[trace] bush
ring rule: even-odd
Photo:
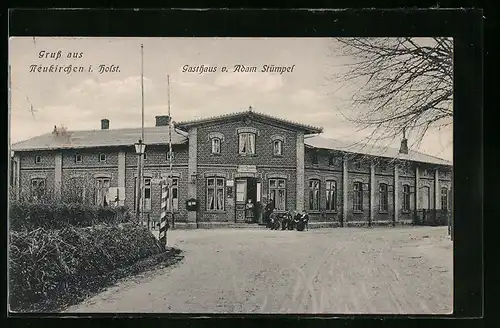
[[[10,231],[9,282],[10,305],[12,310],[18,311],[37,304],[50,303],[61,294],[71,294],[71,291],[106,280],[113,270],[124,268],[150,256],[162,253],[164,249],[147,228],[133,224],[120,224],[115,226],[105,225],[97,225],[92,227],[78,228],[70,226],[60,230],[48,230],[42,227],[28,231]]]
[[[10,202],[9,215],[10,230],[30,230],[38,228],[51,229],[62,229],[70,226],[79,227],[86,227],[101,223],[108,224],[116,224],[129,222],[132,220],[132,216],[126,207],[101,207],[79,203],[63,203],[52,201],[35,202],[17,201]]]

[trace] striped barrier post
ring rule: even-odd
[[[159,238],[160,244],[164,246],[166,249],[167,243],[167,233],[168,227],[167,210],[168,188],[168,184],[162,181],[161,186],[161,212],[160,217]]]

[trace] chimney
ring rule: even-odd
[[[408,154],[408,149],[407,140],[405,134],[405,130],[403,127],[403,139],[401,140],[401,144],[399,152],[401,154]]]
[[[107,119],[102,119],[101,122],[101,129],[104,130],[108,130],[109,128],[109,120]]]
[[[170,121],[170,119],[168,115],[163,115],[161,116],[155,116],[156,121],[156,125],[154,125],[158,127],[161,126],[168,126]]]

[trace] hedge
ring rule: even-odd
[[[9,260],[9,293],[11,310],[18,311],[32,307],[37,304],[39,308],[50,308],[50,304],[62,294],[72,294],[74,290],[85,289],[90,285],[106,281],[114,270],[121,269],[134,264],[143,259],[162,253],[164,249],[146,227],[129,223],[116,225],[98,225],[91,227],[79,228],[70,226],[59,230],[49,230],[42,227],[33,230],[17,231],[10,231]]]
[[[62,229],[70,226],[79,227],[86,227],[101,223],[108,224],[116,224],[129,222],[132,220],[132,216],[126,207],[102,207],[78,203],[62,203],[53,201],[39,202],[34,202],[12,201],[9,208],[9,228],[13,230],[28,230],[35,229],[40,227],[46,229]]]

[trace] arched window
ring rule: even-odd
[[[319,211],[320,205],[320,192],[319,194],[320,188],[320,180],[316,179],[313,179],[309,181],[309,209],[312,211]]]
[[[280,140],[274,140],[273,143],[273,154],[276,156],[281,156],[282,154],[282,147],[283,142]]]
[[[388,210],[388,185],[385,183],[380,183],[379,186],[379,211],[382,212],[387,212]]]
[[[332,180],[327,180],[325,189],[326,191],[326,210],[329,211],[336,211],[337,207],[337,191],[336,181]]]
[[[362,183],[360,182],[354,182],[353,187],[353,211],[356,212],[362,212],[363,210],[363,192]]]
[[[426,210],[430,209],[430,188],[429,186],[425,186],[421,188],[421,194],[420,196],[421,200],[420,205],[421,203],[421,208]]]
[[[221,150],[221,139],[215,137],[211,139],[211,153],[214,154],[220,154]]]
[[[410,212],[411,208],[410,207],[410,186],[408,185],[403,185],[403,194],[402,211],[405,212]]]

